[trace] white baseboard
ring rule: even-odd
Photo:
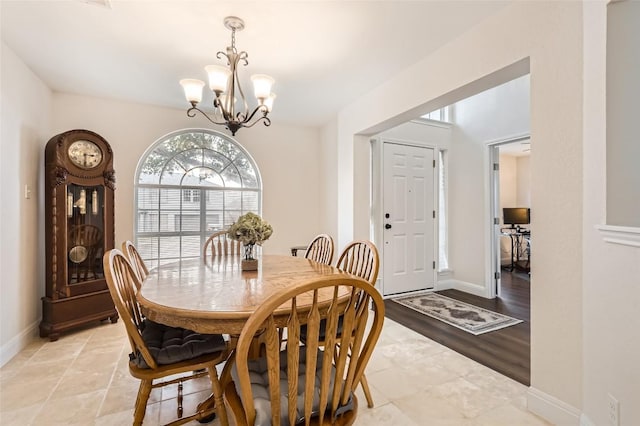
[[[482,297],[486,297],[486,290],[484,286],[479,285],[459,280],[451,279],[437,281],[436,290],[438,291],[450,289],[454,289]]]
[[[38,333],[38,325],[41,320],[38,320],[10,340],[0,348],[0,367],[4,366],[9,361],[30,343]]]
[[[583,420],[588,422],[587,416],[582,416],[580,410],[564,402],[533,387],[530,387],[527,392],[527,406],[528,410],[554,424],[560,426],[590,426],[591,422],[582,424]]]

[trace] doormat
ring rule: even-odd
[[[523,322],[522,320],[517,319],[457,300],[433,292],[429,292],[394,298],[392,300],[402,305],[475,335],[478,335],[507,327]]]

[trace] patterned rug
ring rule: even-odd
[[[447,297],[431,292],[393,298],[392,300],[402,305],[475,335],[486,333],[514,325],[522,322],[522,320],[517,319]]]

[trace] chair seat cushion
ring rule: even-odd
[[[266,426],[271,425],[271,404],[269,388],[267,359],[263,357],[248,362],[252,391],[256,413],[255,426]],[[280,354],[280,392],[281,410],[280,417],[282,426],[290,424],[287,411],[288,386],[287,367],[287,352],[283,350]],[[297,403],[297,417],[294,423],[304,423],[304,397],[306,366],[306,346],[301,346],[300,351],[298,376]],[[319,409],[319,389],[323,366],[323,351],[318,349],[314,393],[312,408],[313,412],[312,416],[317,416]],[[338,415],[354,409],[353,395],[350,395],[348,403],[338,409],[336,414]],[[334,365],[330,364],[331,369],[329,395],[333,392],[335,369]],[[237,387],[239,382],[235,364],[230,372]],[[236,387],[237,393],[241,395],[240,389]]]
[[[204,355],[221,351],[225,349],[226,345],[225,341],[222,335],[218,334],[201,334],[187,329],[172,327],[161,324],[145,319],[141,325],[141,335],[150,353],[158,365],[167,365],[189,360]],[[130,354],[130,359],[134,364],[140,368],[149,368],[147,363],[139,352]]]
[[[327,324],[326,319],[321,319],[319,326],[319,341],[325,341],[326,335],[326,330]],[[336,336],[339,337],[342,335],[343,323],[344,318],[341,314],[338,318],[338,322],[336,330]],[[307,329],[306,325],[302,325],[300,329],[300,340],[304,343],[307,339]]]

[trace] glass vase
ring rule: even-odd
[[[241,262],[241,267],[242,271],[254,271],[258,269],[258,260],[254,256],[254,244],[244,245],[244,257]]]

